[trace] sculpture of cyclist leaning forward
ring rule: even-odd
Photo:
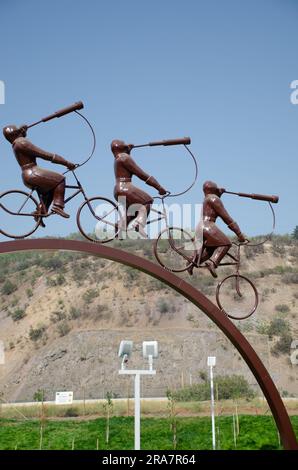
[[[11,143],[16,158],[22,170],[22,178],[25,185],[30,189],[35,189],[39,195],[40,201],[38,209],[34,214],[36,219],[41,215],[47,213],[52,202],[53,202],[51,211],[65,218],[69,218],[69,215],[64,211],[65,181],[65,177],[58,173],[41,168],[37,165],[36,160],[38,158],[57,164],[63,165],[70,170],[74,169],[76,165],[66,160],[62,157],[56,154],[50,153],[39,148],[26,139],[27,131],[27,126],[22,126],[19,128],[14,125],[4,126],[3,133],[4,137]]]
[[[219,187],[212,181],[206,181],[203,186],[203,191],[205,196],[203,206],[202,217],[195,232],[200,233],[203,229],[203,247],[198,249],[194,262],[188,269],[189,274],[193,275],[193,270],[197,263],[203,264],[204,263],[213,277],[217,277],[216,270],[222,260],[231,248],[232,244],[228,237],[216,226],[216,222],[217,218],[221,218],[231,231],[235,233],[240,243],[246,242],[246,237],[241,231],[238,225],[232,218],[225,208],[220,198],[225,190]]]
[[[147,235],[144,229],[149,215],[153,199],[149,194],[132,184],[132,177],[135,175],[149,185],[153,187],[158,191],[160,195],[164,195],[168,192],[160,185],[156,179],[145,172],[138,166],[130,154],[133,146],[120,140],[113,140],[111,144],[111,149],[115,158],[114,167],[116,182],[114,189],[114,197],[120,204],[125,205],[125,212],[118,224],[117,230],[120,238],[121,232],[126,230],[130,222],[134,221],[131,227],[138,232],[142,237],[147,238]]]

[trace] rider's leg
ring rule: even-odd
[[[64,201],[65,191],[65,178],[63,178],[63,180],[54,188],[53,193],[53,202],[52,211],[61,216],[65,218],[69,218],[69,214],[68,214],[63,210],[65,205]]]
[[[221,261],[228,252],[233,244],[229,243],[228,245],[217,247],[214,251],[213,255],[210,258],[205,264],[209,271],[213,277],[217,277],[216,270],[219,265]]]
[[[147,219],[150,213],[152,203],[150,202],[139,207],[137,216],[134,221],[133,226],[136,231],[141,234],[142,237],[147,238],[148,238],[147,233],[146,235],[145,228],[147,223]]]
[[[213,253],[214,249],[213,247],[205,247],[204,246],[203,251],[201,249],[197,250],[197,252],[194,260],[193,263],[187,270],[190,275],[192,275],[195,267],[198,267],[198,264],[202,264],[203,263],[209,259]]]
[[[132,221],[136,218],[136,215],[127,215],[127,210],[126,213],[123,214],[118,223],[115,224],[116,238],[121,238],[122,235],[121,232],[126,232],[129,224]]]

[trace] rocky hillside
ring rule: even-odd
[[[131,393],[131,380],[118,376],[119,362],[117,356],[120,339],[133,339],[136,348],[130,365],[142,365],[141,344],[143,340],[158,339],[161,355],[156,363],[157,377],[145,379],[143,385],[143,395],[163,396],[168,387],[175,388],[200,381],[208,355],[217,355],[217,371],[221,374],[244,374],[253,386],[256,381],[235,349],[208,318],[188,301],[158,281],[142,273],[115,263],[72,252],[28,252],[0,256],[0,319],[1,339],[5,346],[5,364],[0,366],[0,390],[4,401],[31,401],[38,388],[45,390],[46,398],[52,400],[56,390],[73,390],[75,398],[90,398],[103,397],[109,390],[121,397]],[[273,376],[276,383],[285,396],[298,396],[297,367],[290,362],[291,341],[298,338],[298,242],[288,237],[275,237],[271,242],[256,248],[245,248],[241,271],[253,280],[260,294],[260,304],[256,313],[246,320],[235,321],[252,343]],[[203,270],[196,270],[192,279],[186,274],[181,275],[214,301],[217,281]],[[114,242],[114,245],[152,260],[151,241],[139,241]],[[237,302],[234,291],[224,292],[225,302]],[[219,280],[233,270],[229,266],[219,269]]]

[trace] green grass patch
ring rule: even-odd
[[[43,428],[42,450],[69,450],[73,448],[77,450],[96,450],[97,440],[99,449],[107,449],[116,450],[133,449],[134,441],[133,417],[113,417],[110,421],[110,444],[105,444],[105,431],[106,421],[102,418],[84,421],[77,420],[45,421]],[[254,416],[240,415],[239,420],[239,434],[237,438],[236,449],[280,449],[278,435],[272,416]],[[40,422],[36,420],[19,421],[1,419],[0,424],[0,449],[37,450],[40,445]],[[211,421],[209,417],[197,418],[177,418],[177,449],[192,450],[211,449]],[[173,450],[173,436],[170,425],[170,420],[166,418],[143,418],[141,425],[141,437],[142,449],[149,450]],[[233,433],[233,420],[231,416],[216,418],[216,425],[219,429],[220,449],[224,450],[235,449]],[[293,416],[292,422],[297,436],[298,434],[298,416]]]

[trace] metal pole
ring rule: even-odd
[[[140,450],[140,374],[136,372],[135,377],[135,391],[134,389],[135,395],[134,399],[135,403],[135,424],[134,422],[135,430],[135,450]]]
[[[213,374],[213,368],[214,367],[210,366],[210,378],[211,398],[211,410],[212,430],[212,446],[214,451],[216,449],[216,445],[215,426],[215,416],[214,397],[214,393]]]

